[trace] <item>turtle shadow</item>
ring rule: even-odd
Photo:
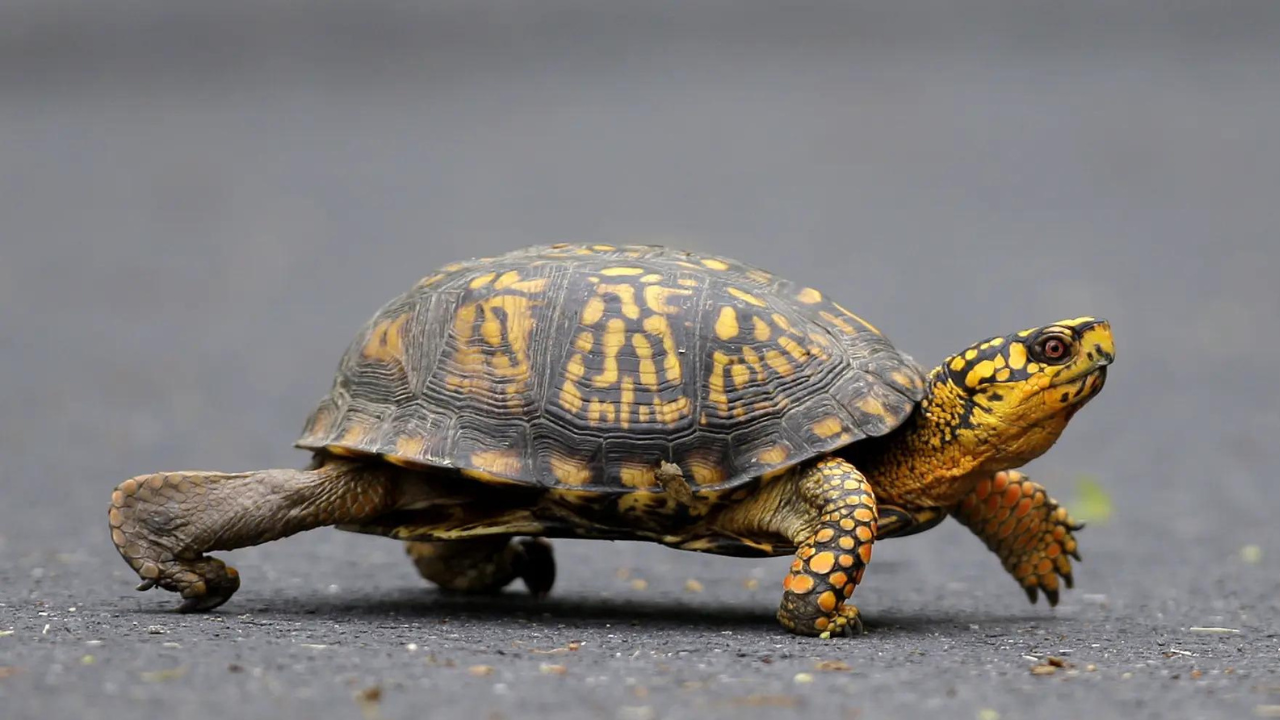
[[[266,599],[248,606],[241,601],[237,610],[261,618],[299,619],[322,617],[368,622],[407,621],[457,626],[532,623],[596,629],[621,628],[758,633],[775,635],[780,632],[772,602],[719,604],[708,598],[695,602],[667,599],[564,596],[537,599],[515,591],[486,596],[454,594],[432,589],[409,589],[354,596],[313,595],[293,598],[287,603]],[[994,631],[1009,635],[1027,627],[1044,627],[1064,619],[1032,611],[1013,614],[947,609],[932,612],[924,607],[917,612],[873,608],[863,617],[867,633],[876,635],[921,636],[941,633],[951,635]]]

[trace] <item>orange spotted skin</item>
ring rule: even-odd
[[[1030,600],[1035,603],[1039,591],[1043,591],[1050,605],[1055,606],[1059,599],[1059,577],[1069,589],[1073,584],[1071,557],[1080,560],[1074,533],[1084,527],[1072,519],[1066,510],[1048,495],[1044,488],[1017,471],[997,472],[992,478],[979,481],[972,492],[959,503],[954,512],[956,518],[974,532],[1001,560],[1006,570],[1024,587]]]
[[[813,636],[851,635],[862,633],[862,624],[856,608],[846,603],[863,577],[877,532],[877,511],[874,493],[866,479],[846,460],[831,458],[819,461],[800,478],[800,493],[820,509],[815,528],[800,540],[795,559],[783,584],[784,594],[777,616],[780,623],[794,633]]]
[[[1050,449],[1078,410],[1101,391],[1116,348],[1104,320],[1080,317],[977,342],[926,373],[874,326],[823,293],[727,258],[653,246],[558,243],[445,266],[378,311],[349,344],[330,390],[307,420],[297,445],[312,452],[313,464],[305,470],[158,473],[127,480],[113,493],[108,514],[112,540],[146,587],[180,592],[184,610],[207,610],[226,602],[240,585],[240,574],[206,553],[246,547],[326,525],[403,540],[423,577],[450,592],[496,592],[519,577],[536,596],[549,592],[556,573],[547,537],[650,541],[690,551],[754,557],[795,554],[776,617],[791,632],[808,636],[857,635],[863,626],[850,598],[863,577],[874,541],[928,530],[952,514],[981,538],[1034,599],[1041,590],[1056,604],[1059,579],[1070,585],[1078,526],[1040,487],[1014,470]]]

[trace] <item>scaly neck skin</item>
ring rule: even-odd
[[[929,377],[929,391],[910,418],[898,429],[882,439],[856,444],[851,448],[856,466],[873,482],[879,502],[909,507],[951,507],[968,493],[979,479],[997,471],[1021,466],[1051,446],[1065,426],[1066,418],[1049,418],[1033,427],[1020,427],[1004,424],[977,405],[942,372],[935,371]]]

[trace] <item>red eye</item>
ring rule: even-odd
[[[1070,339],[1060,335],[1049,335],[1039,340],[1034,347],[1034,354],[1038,362],[1050,364],[1057,364],[1067,359],[1071,352],[1071,343]]]

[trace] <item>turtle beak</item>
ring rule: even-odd
[[[1110,325],[1105,319],[1091,319],[1081,323],[1074,328],[1080,343],[1081,351],[1094,370],[1098,370],[1105,374],[1105,368],[1115,361],[1115,347]]]

